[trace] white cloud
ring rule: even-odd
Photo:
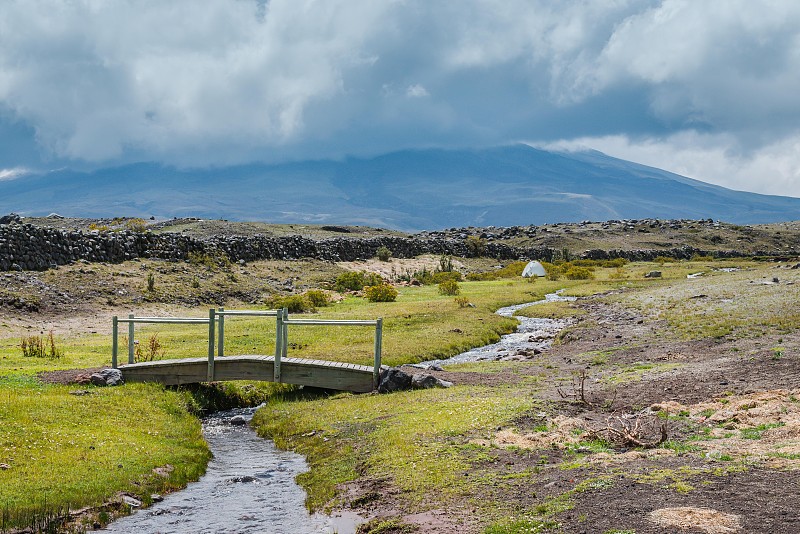
[[[736,143],[729,135],[712,135],[687,132],[677,134],[664,139],[633,140],[623,135],[566,140],[536,145],[555,150],[579,150],[594,149],[612,156],[663,169],[677,174],[737,190],[745,190],[765,194],[786,195],[800,197],[800,135],[791,136],[746,154],[734,152],[729,148]]]
[[[27,168],[18,167],[16,168],[4,169],[0,169],[0,181],[6,181],[13,180],[17,178],[21,177],[30,172]]]
[[[426,89],[423,85],[419,84],[413,84],[407,87],[406,96],[410,98],[420,98],[430,96],[429,92]]]

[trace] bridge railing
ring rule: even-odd
[[[279,325],[281,322],[284,329],[283,344],[280,353],[282,357],[286,357],[288,349],[288,331],[287,326],[292,325],[304,326],[317,325],[340,326],[375,326],[374,353],[373,382],[373,387],[377,388],[380,378],[380,372],[382,353],[382,339],[383,319],[379,318],[375,320],[355,320],[297,319],[279,318]],[[276,353],[276,374],[279,378],[279,358]]]
[[[128,323],[128,363],[132,365],[135,361],[135,324],[204,324],[208,325],[208,359],[209,363],[208,375],[210,380],[213,380],[214,372],[214,353],[215,321],[215,309],[209,309],[209,318],[167,317],[137,317],[130,313],[126,319],[113,316],[112,321],[112,368],[118,368],[118,327],[119,323]]]
[[[217,345],[217,356],[224,357],[225,316],[259,316],[276,318],[276,334],[274,364],[274,382],[281,382],[281,360],[287,356],[288,348],[288,325],[307,326],[317,325],[338,326],[375,326],[373,381],[374,388],[378,386],[382,355],[382,339],[383,319],[369,320],[300,319],[289,319],[288,310],[284,308],[277,310],[226,310],[222,307],[217,310],[210,308],[208,318],[168,317],[140,317],[130,314],[127,319],[113,316],[112,321],[112,368],[118,368],[118,337],[119,323],[128,323],[128,364],[135,364],[135,324],[208,324],[208,367],[207,380],[214,381],[214,374],[215,345]]]

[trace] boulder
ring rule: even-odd
[[[378,391],[381,393],[387,393],[396,391],[409,389],[411,386],[412,376],[397,368],[391,368],[382,373]]]
[[[432,375],[420,374],[412,376],[411,383],[411,387],[414,389],[445,388],[451,387],[453,384],[450,382],[442,380]]]
[[[120,370],[116,369],[104,369],[96,373],[95,373],[90,376],[91,383],[98,386],[116,386],[123,383],[122,374]]]
[[[662,276],[662,272],[660,271],[651,271],[645,274],[645,278],[661,278]]]

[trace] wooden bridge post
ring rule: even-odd
[[[282,308],[283,316],[283,334],[282,338],[283,342],[283,347],[282,356],[283,358],[287,357],[288,351],[288,324],[285,323],[289,320],[288,312],[288,308]]]
[[[133,365],[134,361],[134,348],[135,340],[134,342],[135,332],[135,324],[133,320],[135,316],[132,314],[127,315],[129,319],[128,328],[128,363]]]
[[[382,331],[383,319],[379,317],[376,321],[375,341],[374,358],[373,383],[373,387],[377,390],[380,380],[380,372],[382,353]]]
[[[214,371],[215,331],[215,312],[214,308],[209,308],[209,329],[208,352],[208,365],[207,380],[210,382],[214,381]]]
[[[281,357],[283,350],[283,334],[284,330],[283,319],[283,310],[278,308],[276,315],[276,339],[275,346],[274,369],[274,373],[273,378],[275,383],[280,383],[281,379],[281,371],[280,369]]]
[[[224,357],[224,325],[225,321],[224,308],[220,306],[217,322],[218,320],[218,340],[217,357]]]
[[[113,315],[112,322],[112,368],[117,368],[118,366],[118,317]]]

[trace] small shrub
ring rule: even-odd
[[[200,283],[198,278],[194,276],[191,282],[191,287],[196,289],[200,287]]]
[[[657,263],[662,266],[666,263],[673,263],[676,261],[675,258],[671,257],[663,256],[658,256],[653,259],[653,262]]]
[[[273,297],[268,300],[268,306],[274,309],[286,308],[289,313],[298,313],[311,312],[315,311],[314,308],[308,300],[301,295],[291,295],[287,296],[277,296]]]
[[[433,284],[433,277],[435,273],[431,271],[428,271],[426,267],[423,267],[423,269],[419,271],[415,271],[411,276],[411,278],[417,280],[422,284],[427,285]]]
[[[562,266],[547,262],[540,262],[545,270],[546,274],[546,278],[551,281],[555,281],[560,279],[562,274]]]
[[[88,227],[90,231],[91,230],[104,231],[108,231],[109,227],[106,225],[99,225],[96,223],[90,223]]]
[[[440,284],[446,281],[453,281],[457,282],[462,281],[463,277],[461,273],[457,271],[446,271],[444,272],[437,272],[432,275],[431,279],[433,284]]]
[[[481,273],[469,273],[466,278],[471,281],[478,281],[495,280],[503,278],[516,278],[522,275],[527,262],[521,261],[516,261],[498,269]]]
[[[365,271],[356,272],[352,271],[343,273],[337,276],[334,286],[336,291],[342,292],[349,291],[358,291],[367,286],[381,285],[385,282],[379,274]]]
[[[21,345],[20,345],[24,357],[44,358],[46,355],[43,339],[39,336],[31,336],[22,338]]]
[[[586,280],[594,278],[594,277],[590,270],[584,267],[572,266],[565,271],[564,274],[565,277],[570,280]]]
[[[210,270],[213,270],[218,268],[224,270],[230,270],[232,264],[229,257],[223,252],[212,253],[196,252],[189,252],[187,258],[188,262],[194,265],[203,266]]]
[[[154,292],[155,280],[154,274],[150,272],[147,277],[147,288],[148,292]]]
[[[50,331],[47,338],[40,336],[30,336],[22,338],[20,346],[24,357],[46,358],[57,359],[63,357],[63,350],[59,349],[56,345],[55,339],[52,331]]]
[[[390,258],[392,254],[390,250],[385,246],[382,246],[378,249],[376,254],[379,260],[384,262],[389,261]]]
[[[147,346],[145,351],[142,351],[138,342],[136,345],[134,358],[135,362],[152,361],[163,358],[165,352],[159,340],[157,334],[154,334],[149,337]]]
[[[330,300],[328,295],[323,291],[316,289],[305,291],[304,296],[309,302],[313,307],[325,307],[330,304]]]
[[[393,302],[397,299],[398,291],[391,285],[386,283],[382,283],[378,285],[366,286],[364,290],[365,297],[371,302]]]
[[[458,284],[455,280],[445,280],[439,284],[438,289],[439,294],[443,295],[452,296],[458,295],[460,292],[460,288]]]
[[[469,306],[469,299],[466,297],[461,296],[457,296],[454,300],[459,307],[460,308],[465,308]]]
[[[449,255],[442,255],[439,259],[439,272],[450,272],[454,271],[452,259]]]
[[[364,288],[364,280],[363,273],[352,271],[350,272],[346,272],[338,275],[335,281],[335,289],[340,292],[351,291],[358,291]]]
[[[385,280],[379,274],[371,272],[363,271],[362,273],[364,282],[364,286],[372,286],[384,284]]]
[[[473,257],[479,257],[484,255],[486,251],[486,244],[485,240],[479,237],[475,236],[468,236],[466,240],[466,244],[469,255]]]
[[[139,218],[135,218],[129,219],[125,222],[125,229],[135,232],[142,233],[146,231],[146,223],[143,219]]]

